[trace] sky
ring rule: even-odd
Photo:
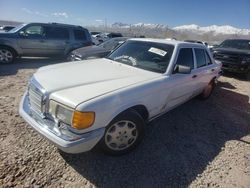
[[[86,26],[90,26],[105,25],[105,20],[108,25],[116,22],[120,22],[130,24],[141,23],[146,23],[163,24],[172,27],[183,25],[196,24],[200,26],[219,25],[229,25],[240,28],[245,28],[250,29],[250,0],[119,0],[49,0],[0,0],[0,20],[6,20],[28,22],[54,22],[74,24]]]

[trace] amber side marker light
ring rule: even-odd
[[[83,129],[91,127],[93,125],[95,118],[95,113],[93,112],[86,112],[74,111],[72,122],[72,127],[76,129]]]

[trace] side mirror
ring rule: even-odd
[[[25,37],[26,35],[27,34],[23,31],[21,31],[20,30],[19,35]]]
[[[186,74],[190,74],[191,72],[191,67],[182,65],[176,65],[174,73],[175,71],[175,73]]]

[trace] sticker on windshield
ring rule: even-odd
[[[151,47],[148,51],[156,54],[162,56],[164,56],[168,53],[165,51],[157,48]]]

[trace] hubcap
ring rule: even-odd
[[[12,53],[8,50],[4,49],[0,49],[0,62],[6,62],[7,63],[12,61],[13,57]]]
[[[118,122],[117,122],[110,126],[107,131],[105,135],[105,142],[108,147],[113,150],[123,150],[131,146],[136,140],[138,136],[138,132],[136,128],[136,126],[133,122],[125,120],[123,120]]]

